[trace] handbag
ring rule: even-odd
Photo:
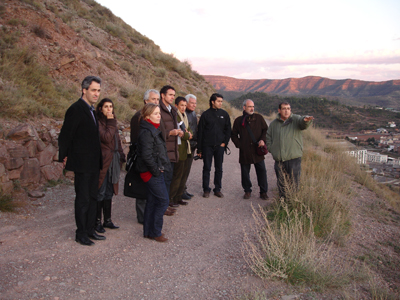
[[[245,124],[247,130],[252,140],[256,147],[256,151],[257,155],[262,156],[266,155],[268,154],[268,150],[266,145],[265,144],[261,147],[258,146],[258,143],[255,138],[253,133],[248,125],[249,124]]]
[[[130,149],[127,155],[127,160],[125,168],[126,171],[128,172],[135,167],[136,162],[137,158],[137,144],[135,143],[130,145]]]

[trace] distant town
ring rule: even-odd
[[[400,131],[397,124],[393,121],[388,121],[386,128],[379,128],[375,130],[363,130],[357,133],[328,132],[327,135],[330,139],[334,139],[336,143],[343,147],[348,154],[356,158],[358,163],[365,166],[377,182],[400,187]]]

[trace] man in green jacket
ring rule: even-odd
[[[301,170],[301,159],[303,152],[302,130],[308,129],[314,118],[311,116],[303,116],[292,114],[290,104],[285,102],[279,104],[278,115],[276,119],[272,121],[268,129],[266,138],[268,150],[272,155],[275,161],[274,167],[277,178],[279,197],[285,197],[288,189],[285,185],[286,182],[296,188],[298,187]]]

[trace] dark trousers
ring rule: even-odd
[[[259,162],[254,164],[254,165],[256,172],[257,177],[258,185],[260,188],[260,193],[267,193],[268,189],[267,174],[264,160],[263,160]],[[245,192],[252,192],[252,188],[251,190],[252,184],[250,178],[250,172],[251,164],[240,164],[241,168],[241,180],[242,186]]]
[[[75,181],[74,181],[76,197],[75,200],[75,219],[77,228],[76,233],[76,238],[86,237],[90,235],[94,234],[94,230],[96,219],[97,202],[97,198],[99,178],[99,172],[89,173],[79,173],[75,172]]]
[[[277,179],[277,184],[279,193],[279,197],[286,197],[286,191],[292,189],[296,190],[299,185],[299,181],[301,173],[301,157],[283,162],[275,161],[274,167]]]
[[[214,174],[214,184],[215,188],[213,190],[214,192],[218,192],[221,190],[221,186],[223,169],[222,167],[225,147],[217,146],[207,146],[203,147],[202,157],[203,159],[203,173],[202,177],[203,185],[203,192],[209,192],[212,190],[209,186],[211,166],[212,164],[212,158],[214,158],[215,173]]]
[[[170,162],[170,170],[166,170],[163,172],[165,184],[167,189],[168,195],[170,194],[170,186],[172,182],[173,177],[174,167],[175,163]]]
[[[169,203],[169,196],[166,187],[163,174],[162,173],[159,177],[152,176],[151,179],[145,184],[148,190],[148,194],[144,214],[144,221],[143,228],[145,237],[160,237],[163,225],[163,218],[164,214],[168,207]]]
[[[170,199],[170,202],[176,204],[180,201],[182,200],[182,196],[187,178],[184,173],[185,171],[186,165],[187,163],[185,159],[174,164],[173,178],[170,187],[170,191],[169,195]]]
[[[183,175],[183,178],[185,178],[185,184],[183,193],[184,191],[185,193],[187,186],[186,188],[186,183],[190,173],[191,168],[193,161],[193,151],[192,154],[188,154]]]
[[[147,200],[146,199],[136,198],[136,207],[137,217],[138,223],[143,224],[144,222],[144,213],[146,205]]]

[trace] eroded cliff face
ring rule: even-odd
[[[374,82],[348,79],[342,80],[336,80],[315,76],[309,76],[301,78],[290,78],[279,80],[262,79],[258,80],[237,79],[232,77],[220,76],[204,75],[204,78],[209,82],[219,91],[230,91],[247,93],[250,92],[262,92],[281,95],[316,95],[358,99],[362,100],[369,97],[385,99],[390,99],[393,104],[400,106],[400,80],[395,80],[380,82]],[[374,103],[380,105],[379,100]]]

